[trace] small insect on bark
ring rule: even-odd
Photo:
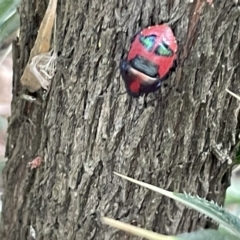
[[[165,24],[160,25],[151,26],[144,29],[136,35],[132,41],[129,52],[128,51],[127,58],[121,61],[120,68],[121,74],[126,86],[127,91],[131,96],[136,97],[158,90],[161,85],[161,82],[166,79],[167,76],[176,61],[177,55],[176,53],[178,48],[176,39],[170,27]]]

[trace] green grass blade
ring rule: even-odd
[[[12,15],[16,12],[16,8],[19,4],[20,0],[0,0],[0,26]]]
[[[195,232],[187,233],[180,234],[177,236],[179,240],[239,240],[239,237],[233,235],[229,233],[225,232],[218,231],[213,229],[203,229]]]
[[[20,22],[19,15],[16,11],[15,13],[8,18],[4,23],[0,25],[0,47],[3,42],[3,41],[13,34],[19,27]]]
[[[114,173],[117,175],[127,180],[154,191],[173,199],[180,202],[188,207],[196,210],[204,214],[223,226],[229,231],[237,236],[240,236],[240,219],[230,213],[226,210],[219,206],[215,203],[214,202],[210,202],[197,196],[192,196],[187,194],[175,193],[165,190],[149,184],[131,178],[117,173]]]

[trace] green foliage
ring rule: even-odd
[[[230,232],[234,233],[238,236],[240,236],[240,223],[239,218],[238,218],[230,213],[225,209],[219,206],[215,203],[212,200],[211,202],[197,196],[193,196],[186,194],[176,193],[172,194],[176,197],[172,197],[173,199],[178,201],[189,207],[198,211],[202,213],[211,218],[224,227]]]
[[[229,212],[212,201],[208,201],[198,196],[192,196],[189,194],[176,193],[168,191],[146,183],[139,181],[117,173],[115,174],[127,180],[154,191],[180,202],[188,207],[196,210],[211,218],[215,221],[221,226],[220,230],[208,229],[204,229],[194,232],[189,233],[185,233],[175,236],[166,236],[162,235],[143,229],[127,224],[107,218],[102,218],[103,223],[104,223],[117,228],[128,232],[138,236],[144,237],[151,240],[162,240],[166,239],[173,240],[173,239],[188,240],[235,240],[240,239],[240,219]]]
[[[240,144],[239,144],[236,154],[236,159],[235,160],[237,164],[240,164]]]
[[[204,229],[194,232],[181,234],[177,236],[177,239],[182,240],[239,240],[239,237],[238,237],[226,232],[223,232],[212,229],[207,229],[205,230]]]
[[[0,0],[0,46],[2,45],[3,41],[16,31],[19,27],[20,24],[19,15],[16,8],[18,5],[20,1],[18,0]]]
[[[225,207],[229,207],[231,205],[235,204],[239,205],[238,209],[239,208],[240,209],[240,189],[239,185],[240,183],[240,179],[238,175],[236,173],[240,171],[240,167],[238,166],[237,168],[233,170],[232,175],[231,182],[231,186],[229,186],[226,192],[226,195],[224,205]]]

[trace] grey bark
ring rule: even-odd
[[[203,1],[195,1],[191,3],[176,1],[145,1],[133,0],[123,1],[69,0],[58,2],[57,40],[59,55],[56,74],[46,99],[39,105],[21,100],[18,96],[21,89],[19,80],[29,56],[44,10],[39,1],[22,0],[20,11],[21,15],[21,25],[20,40],[16,41],[14,49],[14,85],[12,107],[12,123],[9,127],[7,151],[8,162],[4,171],[4,182],[3,211],[1,227],[1,239],[30,239],[30,225],[36,231],[36,240],[63,239],[134,239],[132,236],[101,224],[99,218],[103,215],[141,226],[160,233],[174,234],[212,225],[208,220],[199,217],[198,213],[156,194],[120,179],[112,174],[115,171],[172,191],[189,192],[222,204],[229,181],[231,167],[224,156],[230,155],[232,148],[237,144],[239,131],[239,103],[225,91],[226,87],[239,94],[240,30],[240,11],[233,1],[225,0],[214,1],[214,7]],[[174,31],[179,43],[178,67],[167,82],[167,86],[161,88],[157,93],[134,100],[126,94],[116,96],[125,90],[118,69],[119,62],[124,53],[124,48],[128,49],[131,37],[144,26],[168,21]],[[42,156],[45,162],[39,168],[31,171],[26,164],[37,156]],[[218,146],[222,155],[215,154]]]

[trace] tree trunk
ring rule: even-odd
[[[30,239],[35,231],[35,239],[43,240],[80,239],[134,239],[129,235],[101,224],[100,216],[107,216],[126,222],[135,224],[160,233],[174,234],[212,225],[207,219],[199,218],[199,214],[163,197],[114,176],[113,171],[118,172],[172,191],[189,192],[223,204],[225,191],[229,183],[231,168],[227,157],[236,143],[239,132],[239,103],[225,91],[226,87],[239,94],[240,30],[240,16],[238,8],[232,0],[215,0],[212,5],[202,0],[190,1],[148,1],[131,0],[125,1],[68,0],[59,2],[57,14],[57,37],[58,55],[57,70],[46,99],[40,104],[31,103],[19,98],[21,88],[19,80],[25,66],[45,9],[39,0],[32,1],[22,0],[20,11],[21,17],[20,40],[14,44],[14,68],[12,114],[6,155],[8,159],[4,172],[4,183],[3,210],[1,228],[1,239]],[[154,94],[134,99],[126,94],[117,95],[125,90],[118,68],[120,60],[124,53],[124,48],[128,49],[131,37],[142,28],[163,22],[169,23],[174,31],[179,44],[178,63],[177,69],[167,81],[167,85]],[[42,157],[45,162],[39,168],[31,170],[27,163],[38,156]],[[43,91],[39,91],[36,95],[39,100]]]

